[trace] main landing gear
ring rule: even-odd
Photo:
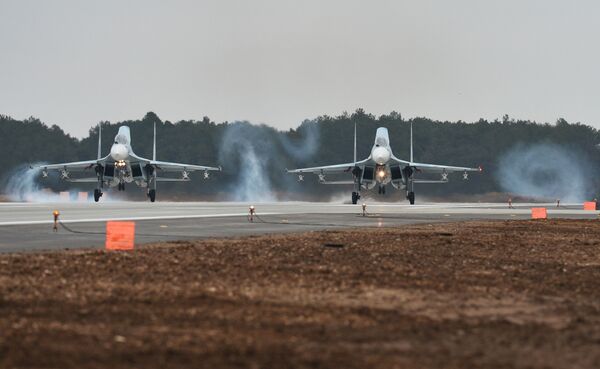
[[[409,201],[411,205],[414,205],[415,201],[415,193],[411,191],[412,192],[408,192],[406,197]]]
[[[94,201],[97,202],[98,202],[100,198],[103,194],[101,190],[99,189],[95,189],[94,192]]]
[[[357,204],[357,203],[361,196],[360,195],[358,192],[352,192],[352,204]]]

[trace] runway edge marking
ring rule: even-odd
[[[247,216],[247,213],[220,214],[208,215],[209,214],[197,215],[188,215],[166,216],[157,216],[135,217],[100,218],[84,219],[76,219],[72,220],[64,219],[61,221],[66,224],[69,223],[90,223],[94,222],[117,221],[137,220],[141,221],[146,220],[180,219],[210,218]],[[53,220],[49,220],[47,221],[24,221],[2,222],[1,221],[0,226],[21,225],[51,224],[53,224]],[[285,213],[261,213],[261,215],[285,215]]]

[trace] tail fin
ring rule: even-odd
[[[156,161],[156,122],[154,122],[154,130],[153,147],[153,153],[152,160],[155,161]]]
[[[354,128],[354,150],[353,155],[354,163],[358,162],[357,161],[357,126],[355,121]]]
[[[413,123],[411,120],[410,127],[410,160],[411,164],[414,160],[413,153]]]
[[[99,123],[99,131],[98,136],[99,134],[98,141],[97,158],[98,160],[101,159],[101,139],[102,129],[102,125],[103,124]]]

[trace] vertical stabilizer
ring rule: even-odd
[[[414,160],[413,153],[413,123],[411,120],[410,127],[410,160],[411,164]]]
[[[355,121],[354,128],[354,145],[353,158],[355,164],[357,161],[357,126]]]
[[[153,148],[153,153],[152,160],[155,161],[156,161],[156,122],[154,122],[154,129]]]
[[[102,129],[102,125],[103,124],[99,123],[99,131],[98,136],[99,134],[98,141],[97,158],[98,160],[101,159],[101,141]]]

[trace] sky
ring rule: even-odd
[[[246,120],[285,129],[296,127],[304,120],[323,115],[336,115],[359,108],[376,115],[397,111],[406,117],[423,116],[439,120],[470,121],[499,118],[506,114],[512,117],[552,123],[560,117],[600,128],[600,2],[583,0],[436,0],[374,0],[370,1],[342,0],[239,0],[97,0],[0,0],[0,113],[18,119],[34,116],[49,124],[56,124],[75,137],[86,137],[88,130],[99,122],[142,118],[150,110],[164,120],[201,119],[206,115],[216,122]]]

